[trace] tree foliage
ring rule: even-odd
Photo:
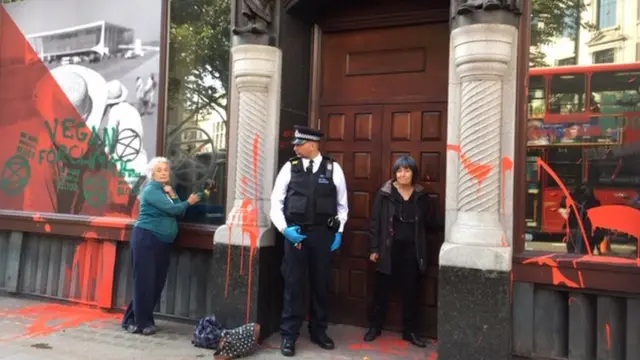
[[[578,28],[588,29],[592,29],[592,25],[580,16],[586,8],[584,4],[583,0],[532,0],[531,46],[530,63],[531,67],[550,66],[544,62],[544,55],[542,47],[549,44],[566,33],[574,34],[570,38],[575,41]]]
[[[230,0],[175,0],[170,2],[171,6],[170,13],[169,64],[168,91],[168,103],[169,107],[183,106],[187,116],[181,122],[188,122],[193,116],[211,114],[214,110],[225,120],[225,114],[229,72],[230,32],[230,17],[231,11]]]

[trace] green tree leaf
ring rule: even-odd
[[[182,107],[184,115],[180,121],[185,123],[196,116],[206,116],[216,111],[225,119],[229,72],[230,37],[231,11],[230,0],[175,0],[170,2],[171,6],[170,11],[169,69],[168,80],[168,108]]]
[[[583,0],[532,0],[532,7],[531,38],[530,61],[530,67],[550,66],[544,62],[545,55],[542,51],[542,47],[551,43],[568,31],[576,35],[578,28],[593,30],[593,25],[583,19],[581,15],[586,8],[584,4]],[[577,41],[575,35],[571,40]]]

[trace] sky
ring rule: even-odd
[[[102,20],[134,29],[136,38],[140,38],[144,42],[159,41],[161,32],[161,0],[25,0],[21,2],[3,5],[8,13],[16,23],[24,35],[28,35],[46,31],[51,31],[84,24]]]

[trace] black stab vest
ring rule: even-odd
[[[284,213],[288,226],[297,225],[327,225],[329,219],[337,215],[337,190],[333,180],[333,160],[324,156],[318,169],[314,174],[309,174],[305,171],[302,159],[297,157],[288,160],[291,164],[291,178],[288,186],[284,204]]]

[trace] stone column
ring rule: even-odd
[[[515,82],[518,8],[515,1],[485,1],[457,1],[452,10],[451,55],[450,72],[446,204],[447,216],[446,238],[440,253],[438,323],[439,359],[511,359],[510,276],[512,257],[511,213],[512,189],[513,130],[515,122]]]
[[[235,108],[228,111],[237,115],[236,120],[229,125],[234,128],[229,140],[230,153],[234,155],[228,159],[228,173],[233,174],[234,184],[228,188],[233,189],[233,203],[226,219],[226,224],[218,229],[214,236],[214,267],[211,271],[217,285],[215,314],[230,327],[258,320],[258,288],[273,287],[264,281],[262,273],[274,270],[266,267],[275,256],[267,252],[274,252],[275,234],[269,219],[270,196],[277,171],[278,132],[279,126],[282,54],[278,48],[266,45],[246,44],[234,46],[231,51],[232,61],[233,93],[229,95],[236,98],[231,103]],[[272,324],[264,324],[269,328]]]

